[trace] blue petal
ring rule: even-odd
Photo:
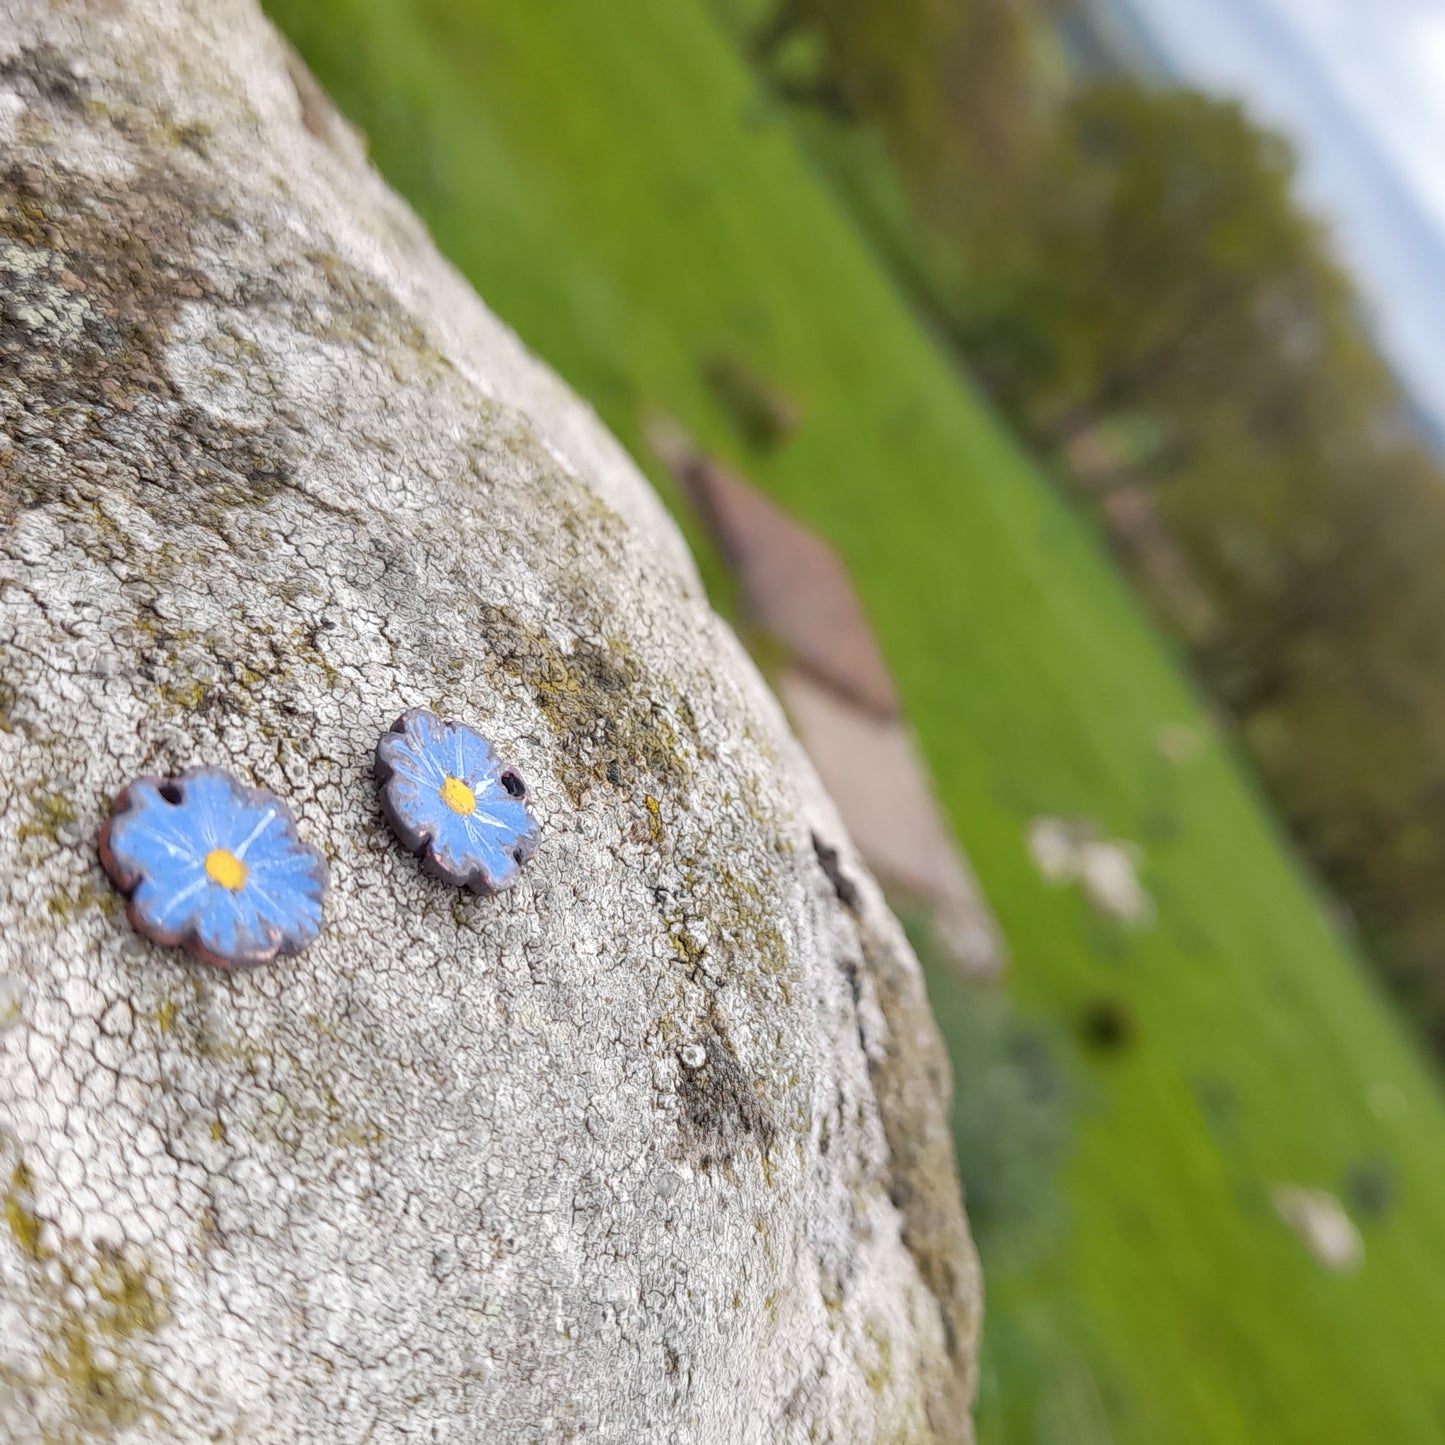
[[[200,864],[192,864],[188,874],[153,876],[144,879],[132,896],[132,903],[138,915],[157,932],[175,937],[184,932],[195,912],[204,906],[208,893],[217,886],[208,878]]]
[[[249,867],[269,848],[277,846],[287,836],[288,824],[279,804],[246,805],[238,802],[228,815],[218,820],[216,832],[219,841],[218,846],[224,847]]]
[[[125,819],[125,825],[113,827],[110,836],[111,852],[128,872],[158,878],[168,877],[202,865],[205,854],[204,844],[197,840],[187,840],[178,828],[156,826],[150,818],[142,817]]]
[[[440,801],[440,787],[445,779],[433,777],[418,777],[398,772],[393,777],[389,788],[395,805],[407,805],[419,809],[428,808],[433,801]]]
[[[468,861],[465,872],[475,872],[479,866],[493,887],[502,887],[514,879],[520,869],[514,850],[524,844],[524,853],[530,853],[535,834],[535,824],[522,803],[506,795],[498,788],[498,798],[489,801],[468,817],[460,819],[467,839],[466,850]]]
[[[293,936],[293,929],[300,920],[296,917],[295,898],[289,895],[277,897],[249,882],[234,898],[238,931],[243,947],[249,952],[268,950],[288,941]]]
[[[319,872],[319,866],[314,859],[307,859],[304,869],[300,864],[280,866],[266,871],[252,874],[243,892],[259,912],[272,919],[288,934],[295,923],[299,924],[314,918],[319,920],[324,884]]]
[[[183,798],[180,811],[187,815],[188,824],[205,844],[206,851],[219,847],[230,846],[234,815],[245,806],[231,778],[215,771],[200,771],[185,778],[182,784]]]
[[[421,714],[408,720],[406,732],[417,757],[432,757],[434,766],[444,766],[443,759],[448,737],[449,730],[443,721],[431,714]]]
[[[133,784],[129,792],[127,808],[113,818],[109,836],[110,851],[122,867],[132,874],[164,875],[204,859],[206,847],[186,810],[166,802],[152,784]]]
[[[430,850],[437,864],[453,877],[460,879],[475,870],[476,862],[472,839],[466,825],[466,820],[443,805],[445,816],[440,819],[431,843]]]
[[[508,886],[521,870],[511,852],[498,841],[488,841],[477,844],[474,854],[477,862],[492,887],[497,888]]]
[[[390,794],[393,808],[411,832],[421,838],[435,838],[449,820],[457,816],[441,798],[438,785],[430,783],[417,786],[402,781]]]
[[[192,920],[192,925],[200,943],[207,951],[220,957],[235,958],[239,955],[238,942],[241,934],[239,895],[217,885],[212,885],[206,895],[204,904]]]
[[[475,791],[479,791],[482,785],[494,779],[498,771],[498,762],[495,754],[487,742],[469,729],[457,728],[454,753],[456,771],[452,774],[466,782]]]
[[[524,803],[499,790],[501,796],[487,799],[469,819],[480,836],[491,836],[501,839],[507,847],[533,834],[536,825]]]
[[[444,774],[432,752],[420,744],[411,733],[393,733],[385,736],[379,745],[379,755],[398,777],[404,777],[418,783],[433,780],[439,785]]]
[[[248,866],[250,876],[261,881],[268,890],[274,892],[282,888],[304,889],[310,887],[321,888],[321,866],[315,854],[287,840],[285,845],[260,853],[254,850],[249,857]]]

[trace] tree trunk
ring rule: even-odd
[[[9,1440],[796,1442],[965,1440],[981,1296],[946,1129],[947,1067],[914,960],[755,671],[707,603],[679,536],[629,460],[588,411],[485,310],[366,164],[362,146],[248,0],[132,0],[87,7],[0,0],[0,1203],[0,1435]],[[324,933],[308,952],[248,971],[216,970],[133,934],[97,860],[97,831],[129,779],[212,763],[282,795],[331,864]],[[413,705],[472,722],[529,780],[543,841],[515,891],[480,899],[426,876],[385,829],[370,768],[376,737]]]

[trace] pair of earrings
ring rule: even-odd
[[[128,915],[137,932],[157,943],[185,948],[216,967],[261,963],[305,949],[320,933],[329,870],[321,851],[299,839],[293,812],[268,789],[247,787],[221,768],[197,767],[168,780],[144,776],[125,787],[100,835],[100,858],[108,876],[128,901]],[[538,828],[526,804],[526,787],[516,771],[499,761],[490,744],[471,728],[422,709],[410,709],[378,741],[374,763],[383,813],[405,849],[419,856],[426,871],[452,884],[486,895],[510,887],[537,846]]]

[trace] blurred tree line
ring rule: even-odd
[[[1163,618],[1186,640],[1206,684],[1229,712],[1307,856],[1349,907],[1393,984],[1445,1049],[1445,515],[1445,465],[1416,431],[1399,388],[1371,342],[1358,299],[1324,232],[1296,200],[1294,156],[1284,141],[1253,123],[1237,104],[1061,61],[1056,22],[1069,0],[779,0],[751,36],[755,59],[777,94],[830,124],[880,134],[909,204],[886,238],[940,324],[1012,423],[1098,507],[1123,557]]]

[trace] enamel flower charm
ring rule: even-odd
[[[126,786],[100,836],[101,863],[117,888],[129,898],[128,915],[137,931],[158,944],[186,947],[205,961],[220,967],[262,963],[304,949],[319,933],[329,869],[319,851],[298,839],[292,812],[268,790],[244,786],[224,770],[206,767],[189,769],[173,780],[145,776]]]
[[[489,743],[469,727],[420,708],[406,711],[378,742],[375,768],[384,814],[406,849],[422,856],[425,869],[447,882],[481,893],[495,893],[511,886],[537,847],[538,828],[526,805],[526,787],[518,774],[499,760]]]

